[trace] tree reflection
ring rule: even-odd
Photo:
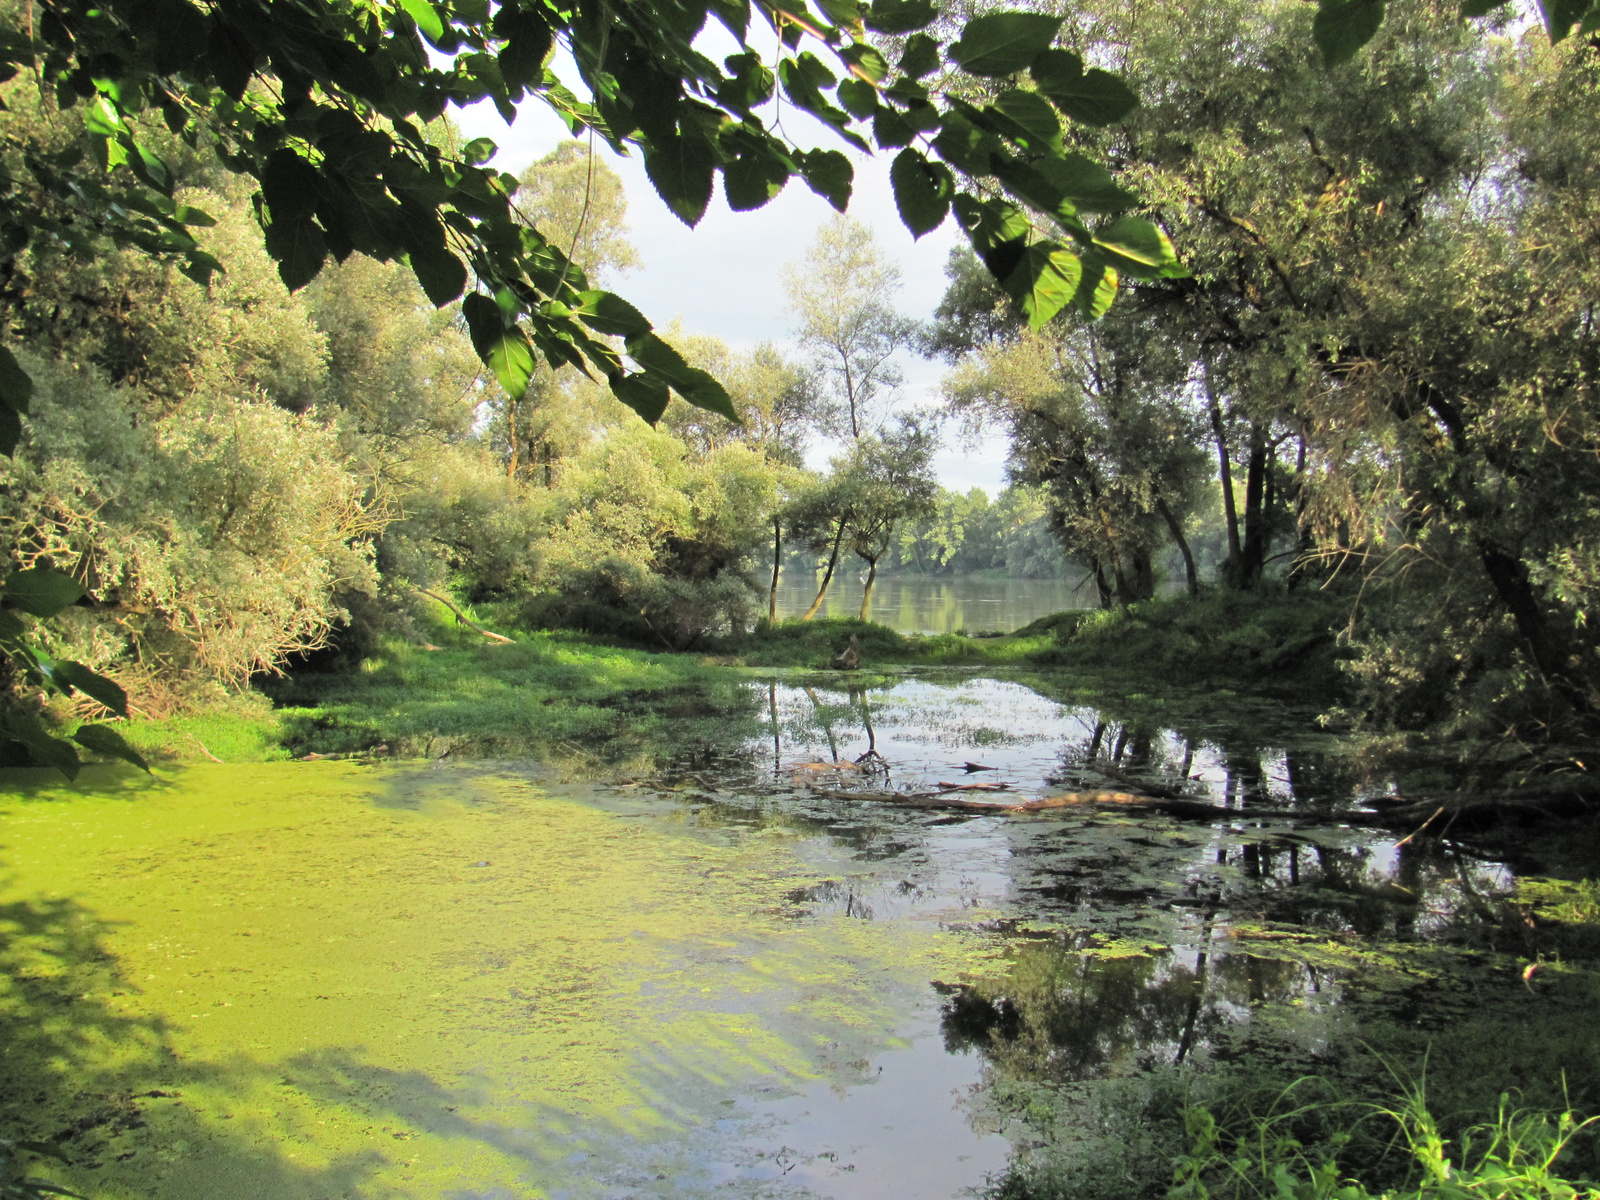
[[[1183,956],[1173,951],[1137,953],[1099,947],[1082,935],[1019,944],[1005,973],[977,983],[949,986],[940,1024],[948,1051],[977,1052],[1012,1079],[1060,1085],[1133,1073],[1164,1063],[1181,1063],[1247,1010],[1266,1003],[1284,1004],[1315,990],[1320,984],[1303,964],[1215,952],[1208,921],[1200,953]]]

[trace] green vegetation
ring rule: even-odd
[[[1055,643],[1031,655],[1031,661],[1042,666],[1067,666],[1103,670],[1125,670],[1137,678],[1174,680],[1185,683],[1247,681],[1268,690],[1279,688],[1335,697],[1348,685],[1338,665],[1335,627],[1348,616],[1348,603],[1338,598],[1219,590],[1192,597],[1152,599],[1122,607],[1048,617],[1018,631],[1014,638],[1023,640],[1049,632]]]

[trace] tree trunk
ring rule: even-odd
[[[1248,590],[1258,587],[1261,581],[1267,547],[1266,479],[1269,450],[1264,426],[1253,421],[1247,471],[1243,542],[1239,568],[1238,587]]]
[[[507,471],[508,478],[515,479],[519,468],[519,447],[517,436],[515,414],[515,405],[513,402],[507,409],[509,459]]]
[[[1116,544],[1114,527],[1109,515],[1104,506],[1100,504],[1098,511],[1114,581],[1117,601],[1125,606],[1134,598],[1128,577],[1124,569]]]
[[[781,520],[775,513],[773,518],[774,540],[774,550],[773,565],[769,598],[769,626],[775,626],[777,622],[777,602],[781,565]]]
[[[1156,502],[1157,510],[1165,522],[1184,560],[1188,593],[1191,597],[1199,595],[1200,588],[1195,560],[1180,523],[1164,498],[1157,497]]]
[[[1151,551],[1147,546],[1141,544],[1131,551],[1133,580],[1132,584],[1134,599],[1138,601],[1153,599],[1155,588],[1153,561]]]
[[[1114,604],[1114,593],[1106,578],[1104,570],[1099,557],[1094,557],[1091,562],[1100,609],[1110,609]]]
[[[1593,717],[1593,705],[1587,681],[1572,667],[1564,640],[1548,621],[1524,564],[1518,558],[1499,549],[1483,538],[1478,543],[1483,565],[1494,588],[1511,613],[1536,666],[1547,682],[1578,714]]]
[[[811,605],[801,619],[810,622],[820,608],[834,573],[838,560],[840,547],[845,530],[845,522],[841,520],[835,537],[823,580]]]
[[[1238,586],[1241,558],[1239,523],[1234,493],[1230,451],[1227,442],[1220,405],[1213,400],[1211,408],[1211,423],[1219,457],[1219,477],[1223,500],[1228,549],[1224,570],[1224,574],[1231,586]]]
[[[1310,501],[1310,495],[1306,480],[1306,467],[1307,449],[1303,434],[1299,441],[1293,484],[1296,527],[1298,531],[1297,551],[1288,575],[1287,588],[1291,591],[1296,590],[1308,577],[1315,547],[1315,540],[1311,529],[1306,520],[1306,514]]]
[[[871,597],[874,586],[878,556],[868,558],[869,566],[869,574],[866,582],[859,616],[861,621],[865,622],[868,618]]]

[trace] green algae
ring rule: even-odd
[[[95,1197],[433,1197],[460,1192],[530,1196],[590,1191],[598,1165],[676,1155],[695,1128],[755,1087],[792,1089],[878,1051],[923,982],[970,966],[962,940],[929,922],[888,925],[823,917],[795,919],[790,895],[815,883],[780,828],[732,839],[698,836],[692,828],[613,813],[508,776],[454,769],[284,763],[183,768],[144,788],[108,770],[92,796],[41,785],[5,802],[0,924],[8,967],[0,999],[8,1121],[64,1145],[73,1164],[60,1181]]]

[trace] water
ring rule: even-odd
[[[0,936],[6,1116],[50,1137],[69,1125],[70,1183],[134,1197],[600,1197],[954,1198],[1043,1152],[1041,1092],[1247,1053],[1309,1061],[1350,1039],[1352,1012],[1396,1011],[1411,1028],[1466,1023],[1506,991],[1522,1011],[1539,1002],[1511,969],[1464,982],[1440,969],[1439,952],[1515,881],[1509,866],[1466,842],[1424,843],[1371,826],[1360,807],[1390,785],[1355,771],[1310,712],[1238,696],[1107,694],[1060,680],[940,673],[854,690],[834,676],[756,679],[748,699],[765,730],[729,733],[633,777],[563,775],[534,763],[363,765],[331,762],[171,769],[158,787],[104,768],[87,796],[23,774],[5,810]],[[920,806],[938,795],[999,804],[1066,791],[1183,791],[1199,815],[1111,805],[1027,815]]]
[[[1069,580],[990,579],[975,577],[933,578],[918,576],[891,576],[876,580],[869,619],[906,634],[1012,632],[1038,618],[1062,611],[1092,607],[1095,602],[1092,586]],[[838,570],[819,613],[823,617],[857,617],[860,612],[865,577],[855,570]],[[809,608],[821,578],[786,570],[780,579],[778,606],[780,618],[800,616]]]

